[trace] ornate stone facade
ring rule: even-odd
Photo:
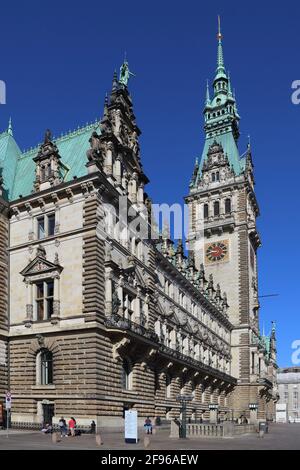
[[[79,424],[88,426],[93,418],[100,425],[120,425],[125,408],[138,408],[140,418],[150,415],[170,420],[180,415],[180,405],[176,398],[180,394],[189,394],[188,416],[192,419],[210,419],[209,404],[218,405],[220,420],[247,412],[251,401],[261,399],[259,414],[264,417],[265,397],[273,393],[268,377],[259,377],[251,371],[252,354],[263,359],[263,371],[267,374],[275,364],[275,332],[272,339],[268,366],[265,351],[267,342],[259,337],[256,262],[256,248],[260,244],[254,221],[258,211],[253,189],[251,158],[249,149],[246,170],[237,176],[221,144],[216,141],[209,146],[208,155],[201,168],[197,162],[187,202],[191,211],[190,251],[187,257],[180,239],[176,247],[166,231],[154,239],[148,236],[151,229],[151,200],[143,190],[148,181],[142,167],[139,140],[140,131],[136,124],[132,101],[126,84],[114,75],[111,93],[105,100],[102,120],[54,141],[48,130],[41,148],[20,154],[15,143],[15,154],[9,156],[15,167],[15,186],[10,187],[7,179],[7,193],[0,219],[0,259],[2,270],[0,317],[0,366],[2,391],[6,388],[6,372],[13,398],[12,420],[15,425],[37,425],[46,420],[56,423],[61,416],[75,416]],[[211,206],[217,199],[225,211],[219,218],[208,213],[208,223],[205,227],[205,241],[215,243],[204,260],[194,244],[198,225],[196,204],[198,200]],[[125,200],[130,220],[137,224],[124,223],[121,207]],[[28,175],[20,185],[18,177],[27,164]],[[7,344],[9,344],[9,370],[4,371]],[[229,95],[230,116],[234,114],[235,102]],[[218,183],[210,184],[212,174],[219,172]],[[231,122],[235,138],[238,134],[236,123]],[[228,95],[228,80],[221,77]],[[13,139],[11,132],[1,138]],[[219,122],[211,124],[219,131]],[[260,388],[263,392],[260,398],[256,395]]]

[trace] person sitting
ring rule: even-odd
[[[52,425],[47,423],[46,423],[44,427],[43,425],[42,432],[46,434],[47,433],[52,433]]]

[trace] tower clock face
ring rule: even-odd
[[[223,240],[217,242],[207,243],[205,247],[205,257],[206,263],[212,263],[216,262],[227,261],[228,259],[229,251],[228,240]]]

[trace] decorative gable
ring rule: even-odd
[[[19,273],[27,280],[32,281],[42,279],[46,277],[50,277],[52,278],[60,274],[63,268],[59,263],[58,256],[56,255],[54,262],[50,262],[50,261],[46,259],[46,253],[43,247],[39,246],[37,250],[37,256]]]

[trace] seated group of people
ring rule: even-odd
[[[61,417],[58,423],[59,428],[61,436],[61,437],[76,436],[81,435],[82,431],[81,430],[76,428],[76,422],[75,418],[71,417],[68,423],[68,427],[65,418]],[[53,432],[53,428],[52,424],[50,424],[46,423],[42,428],[42,432],[46,434],[51,433]],[[94,420],[91,423],[89,433],[94,434],[96,433],[96,424]]]

